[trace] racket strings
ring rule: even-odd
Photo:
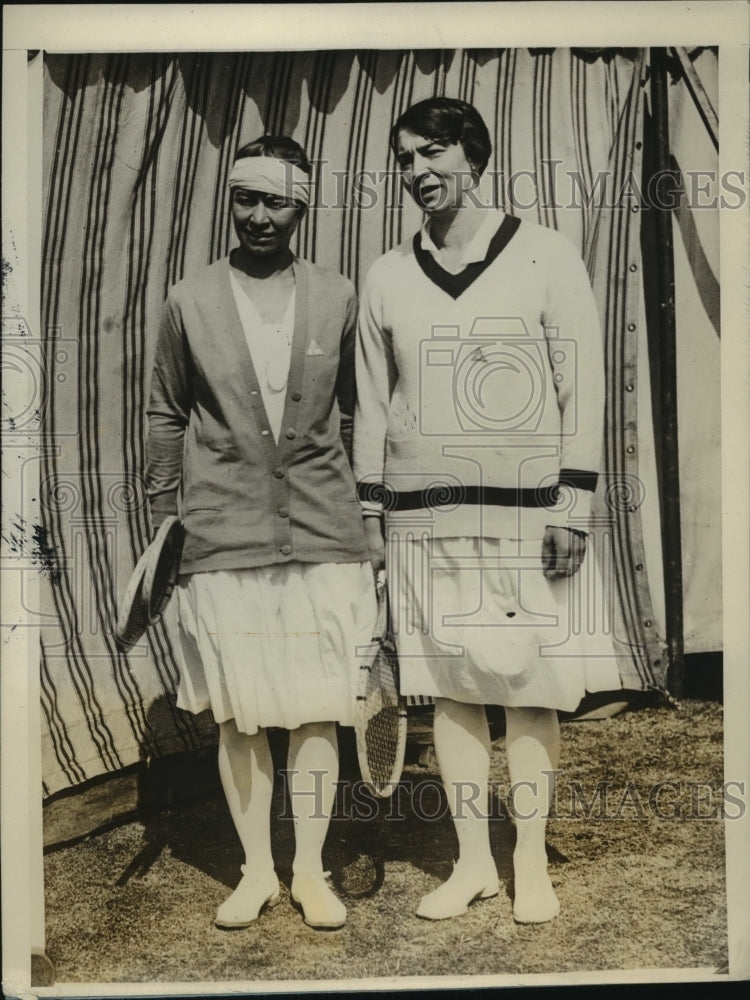
[[[364,701],[365,730],[364,734],[368,764],[372,781],[378,785],[386,785],[394,781],[394,772],[399,769],[401,756],[401,734],[403,714],[399,692],[398,666],[395,657],[389,653],[386,646],[382,644],[370,670]]]

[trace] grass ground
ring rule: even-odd
[[[344,929],[318,933],[306,927],[288,899],[294,833],[279,789],[275,802],[274,839],[283,901],[248,929],[226,932],[213,927],[213,912],[238,880],[241,855],[224,802],[218,797],[165,813],[146,823],[131,823],[50,853],[45,858],[47,950],[56,967],[58,982],[176,982],[356,979],[385,976],[506,974],[608,969],[722,967],[726,964],[724,849],[719,797],[722,779],[722,719],[718,704],[687,700],[676,709],[647,708],[602,721],[565,724],[556,811],[547,831],[551,875],[562,904],[562,915],[549,925],[518,926],[511,917],[513,827],[505,807],[507,780],[502,738],[493,742],[493,780],[499,784],[493,799],[492,841],[502,887],[498,898],[473,905],[465,916],[441,923],[424,922],[413,916],[419,897],[449,875],[456,845],[433,768],[409,764],[398,800],[382,803],[375,818],[351,820],[350,786],[345,785],[329,835],[325,859],[350,916]],[[431,822],[414,814],[435,814]]]

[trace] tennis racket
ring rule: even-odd
[[[144,575],[143,584],[143,593],[148,607],[149,623],[153,624],[160,619],[168,603],[178,579],[185,534],[184,528],[179,518],[175,516],[169,516],[162,522],[150,547],[151,553]]]
[[[377,582],[378,613],[375,634],[366,654],[360,663],[359,681],[355,707],[355,727],[357,752],[362,778],[376,796],[385,798],[391,795],[401,776],[406,748],[407,724],[406,700],[400,695],[398,660],[391,631],[385,575],[380,573]]]
[[[165,609],[177,581],[184,538],[184,527],[177,516],[168,516],[161,524],[153,540],[143,553],[133,571],[121,604],[115,630],[115,635],[118,645],[125,650],[132,648],[139,640],[149,626],[157,623]]]
[[[146,566],[143,555],[138,562],[132,574],[120,605],[118,618],[115,629],[115,638],[120,648],[127,650],[133,647],[141,638],[149,624],[148,607],[143,595],[143,578]]]

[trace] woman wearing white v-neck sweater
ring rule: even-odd
[[[221,927],[245,927],[280,896],[269,837],[274,768],[265,731],[271,726],[289,729],[288,779],[296,841],[291,894],[311,927],[341,927],[347,912],[325,881],[321,856],[338,778],[337,722],[352,726],[355,648],[371,640],[376,612],[372,573],[349,458],[353,404],[354,288],[346,278],[293,256],[288,245],[308,202],[311,166],[299,144],[285,137],[264,137],[240,149],[229,179],[233,220],[240,244],[230,255],[173,287],[166,302],[155,359],[150,400],[147,480],[153,523],[179,511],[186,531],[178,593],[180,680],[177,705],[196,713],[210,708],[219,727],[219,770],[230,811],[245,853],[243,876],[235,892],[219,907],[215,922]]]
[[[559,903],[547,871],[545,832],[559,752],[558,710],[574,710],[585,692],[621,687],[609,637],[570,628],[578,591],[598,575],[584,560],[592,497],[600,465],[604,394],[602,344],[596,307],[583,263],[572,245],[557,232],[518,220],[483,204],[476,190],[492,149],[486,126],[474,108],[462,101],[436,97],[413,106],[394,124],[390,140],[406,187],[426,214],[422,231],[378,260],[367,276],[360,302],[354,442],[354,469],[374,563],[385,559],[403,693],[435,698],[435,748],[458,838],[458,859],[451,878],[421,900],[417,914],[433,920],[461,914],[473,900],[497,895],[498,883],[488,829],[489,738],[484,704],[505,705],[508,761],[516,811],[514,918],[520,922],[543,922],[557,915]]]

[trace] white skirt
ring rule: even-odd
[[[575,710],[586,692],[620,690],[621,684],[608,619],[608,604],[594,554],[590,550],[576,575],[551,582],[544,577],[541,561],[541,539],[530,542],[477,538],[403,539],[394,534],[388,540],[388,584],[396,644],[398,648],[402,694],[442,697],[468,703]]]
[[[252,569],[201,572],[181,578],[177,587],[178,649],[181,657],[177,706],[195,713],[211,708],[216,723],[234,719],[239,730],[250,735],[265,727],[295,728],[304,723],[333,721],[352,726],[358,667],[356,650],[371,642],[377,609],[370,562],[313,564],[295,562]]]

